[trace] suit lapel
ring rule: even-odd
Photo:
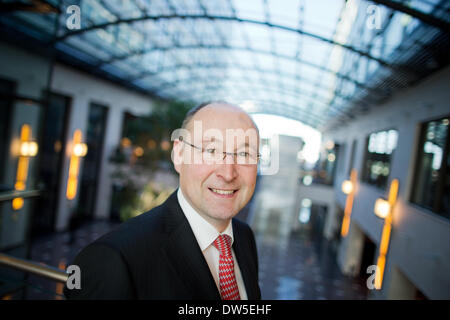
[[[202,253],[188,222],[183,213],[178,201],[175,191],[166,202],[168,208],[166,216],[166,230],[168,233],[168,240],[166,246],[162,248],[175,270],[192,294],[194,299],[213,299],[220,300],[220,295],[207,263]]]
[[[244,236],[243,231],[235,221],[233,218],[233,232],[234,238],[233,247],[241,272],[246,290],[248,299],[250,300],[254,300],[258,298],[258,279],[257,270],[255,266],[255,263],[252,259],[252,249],[250,248],[249,241]]]

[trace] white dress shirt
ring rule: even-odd
[[[215,227],[208,222],[199,214],[191,206],[184,196],[180,188],[178,188],[177,196],[179,204],[187,219],[202,252],[208,265],[217,287],[220,293],[219,278],[219,256],[220,254],[218,250],[213,244],[215,240],[220,234]],[[238,263],[233,248],[232,252],[234,263],[234,267],[237,284],[241,300],[247,300],[247,296],[244,283],[242,277]],[[233,230],[231,220],[227,227],[222,234],[230,235],[231,239],[231,243],[232,245],[234,240],[233,235]]]

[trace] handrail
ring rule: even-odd
[[[0,265],[4,265],[12,268],[27,272],[50,279],[54,281],[66,283],[69,275],[60,269],[51,266],[43,265],[33,261],[18,258],[14,257],[4,254],[0,253]]]
[[[15,191],[0,192],[0,202],[2,202],[12,200],[16,198],[26,198],[35,197],[40,195],[40,190],[36,189],[36,190]]]

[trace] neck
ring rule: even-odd
[[[222,219],[216,219],[207,215],[202,212],[194,205],[192,203],[190,200],[183,191],[180,188],[182,195],[187,202],[194,210],[197,214],[198,214],[210,224],[220,233],[224,232],[228,226],[231,222],[231,218],[226,220]]]
[[[226,220],[222,220],[212,219],[208,217],[206,217],[202,215],[202,217],[215,227],[215,228],[219,233],[223,233],[226,229],[231,221],[231,219]]]

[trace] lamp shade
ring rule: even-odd
[[[353,191],[354,187],[353,188],[353,183],[349,180],[344,180],[341,187],[343,193],[348,195],[349,194]]]
[[[20,154],[21,156],[32,157],[36,156],[36,155],[38,151],[38,145],[36,142],[32,141],[22,141],[20,147]]]
[[[73,154],[78,157],[84,157],[87,153],[87,149],[88,149],[86,144],[84,143],[77,143],[76,145],[75,143],[73,150]]]
[[[380,198],[376,200],[374,210],[375,214],[379,217],[383,219],[384,219],[389,215],[391,208],[391,207],[388,201],[384,199]]]

